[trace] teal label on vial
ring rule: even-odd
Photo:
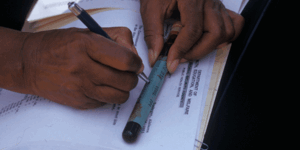
[[[166,63],[167,57],[165,56],[161,58],[155,63],[155,64],[149,76],[149,78],[150,82],[145,84],[145,85],[139,97],[131,115],[128,121],[133,121],[139,124],[143,127],[153,106],[155,101],[164,81],[165,76],[167,73],[167,67]]]

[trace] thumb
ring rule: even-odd
[[[164,43],[163,34],[164,36],[163,28],[164,14],[162,10],[163,9],[158,9],[158,7],[156,5],[150,4],[145,7],[144,8],[142,4],[141,13],[144,26],[145,40],[145,41],[148,47],[148,52],[149,62],[152,67],[155,63],[163,47],[163,41]]]

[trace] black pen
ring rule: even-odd
[[[108,35],[88,13],[76,3],[74,2],[69,2],[68,5],[69,10],[75,14],[78,18],[80,20],[87,26],[89,30],[93,32],[103,36],[111,40],[112,40]],[[149,80],[146,75],[143,72],[138,75],[142,80],[143,80],[148,83],[149,81]]]

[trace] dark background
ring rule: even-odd
[[[1,1],[0,6],[0,26],[6,27],[18,30],[21,30],[22,28],[28,12],[30,10],[32,3],[33,5],[34,0],[4,0],[6,1]]]
[[[244,10],[242,14],[246,20],[244,28],[242,33],[237,40],[233,43],[224,72],[221,82],[205,137],[204,142],[209,145],[209,150],[219,150],[272,149],[276,149],[285,144],[280,141],[286,138],[281,136],[278,132],[286,129],[283,127],[278,127],[283,118],[277,114],[284,111],[277,105],[291,100],[287,99],[281,99],[280,94],[283,87],[283,72],[288,71],[283,64],[284,58],[284,54],[291,50],[284,47],[284,38],[290,37],[284,37],[282,33],[287,32],[283,26],[285,18],[282,8],[282,1],[276,0],[250,0],[249,5]],[[245,38],[250,35],[250,40],[245,41]],[[260,24],[253,24],[258,21]],[[251,36],[251,31],[255,31]]]

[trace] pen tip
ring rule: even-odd
[[[68,7],[70,7],[76,2],[69,2],[68,5]]]
[[[149,83],[150,82],[148,78],[144,73],[145,72],[143,72],[138,75],[138,76],[147,83]]]

